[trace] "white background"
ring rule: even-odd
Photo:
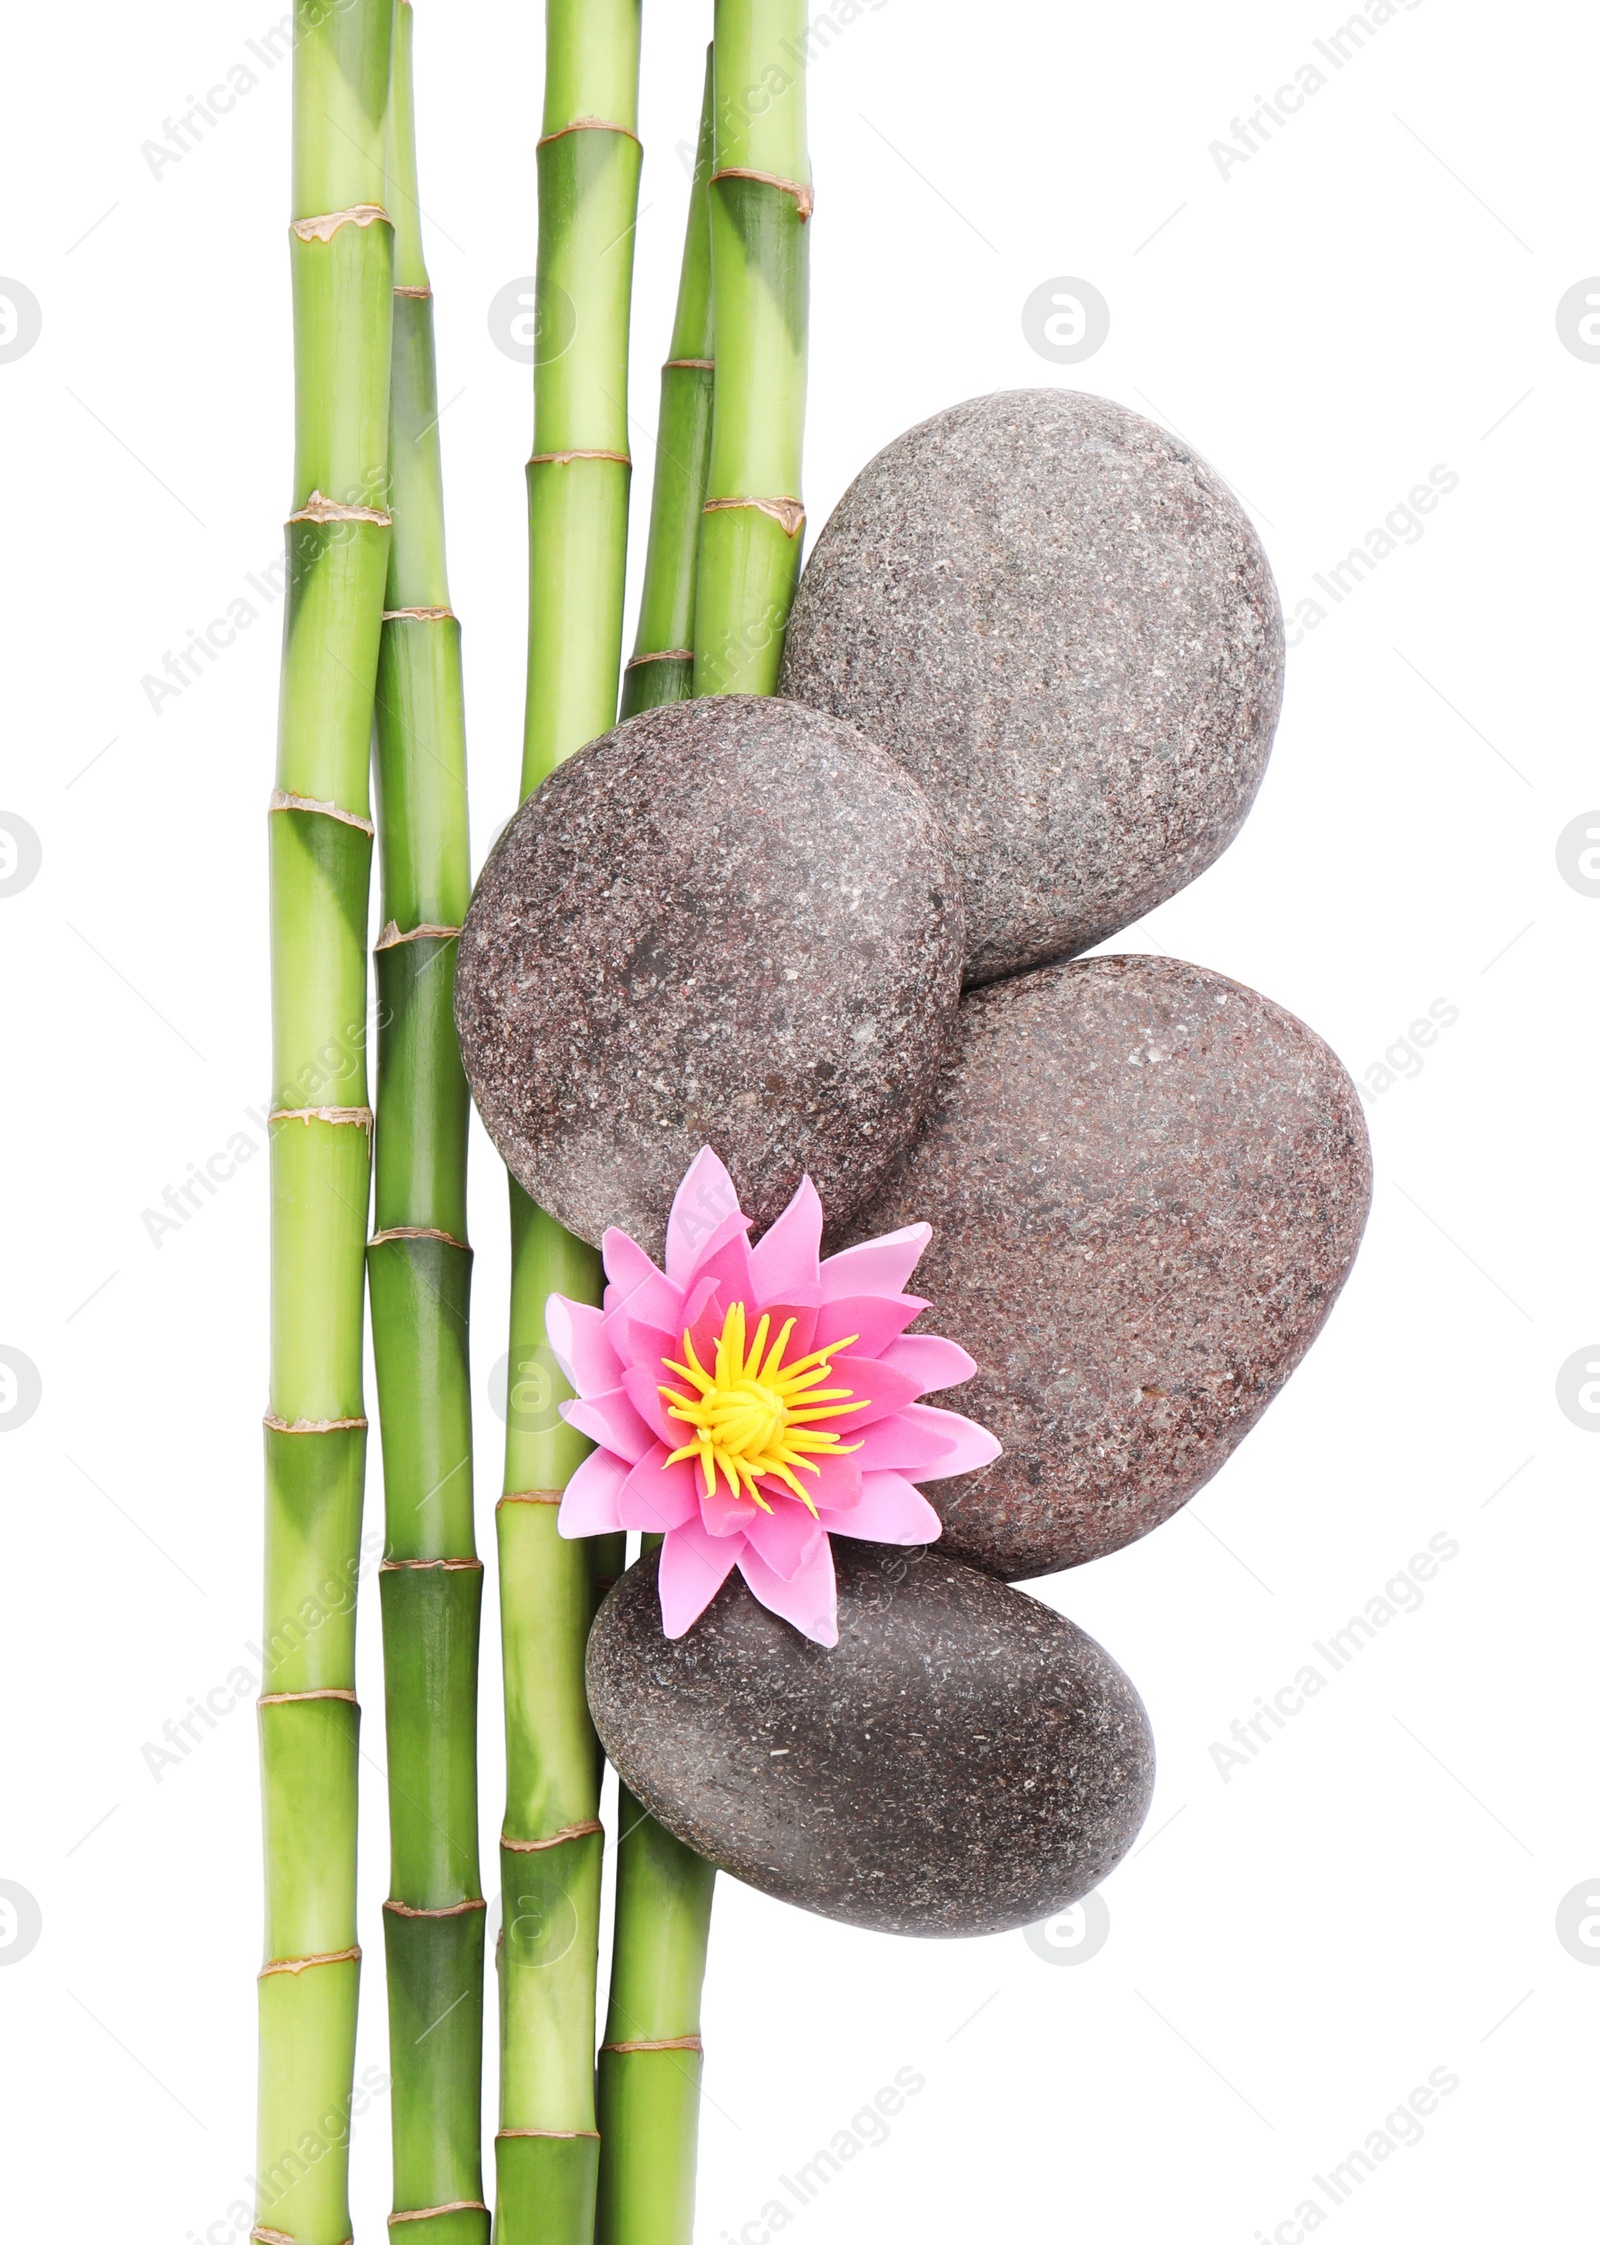
[[[1290,609],[1438,463],[1461,479],[1424,528],[1294,648],[1276,753],[1245,835],[1204,879],[1110,947],[1170,950],[1258,986],[1317,1026],[1359,1078],[1441,998],[1460,1019],[1368,1109],[1380,1180],[1362,1259],[1312,1357],[1218,1480],[1159,1534],[1041,1589],[1121,1660],[1150,1706],[1161,1769],[1146,1837],[1105,1887],[1111,1936],[1095,1958],[1062,1968],[1011,1937],[925,1946],[841,1929],[720,1881],[708,1992],[700,2240],[760,2245],[762,2203],[903,2066],[926,2086],[789,2228],[830,2245],[979,2236],[1292,2243],[1296,2202],[1438,2067],[1460,2086],[1324,2223],[1347,2241],[1568,2235],[1585,2194],[1600,1978],[1557,1942],[1557,1903],[1600,1869],[1594,1806],[1595,1435],[1557,1410],[1556,1371],[1595,1337],[1594,966],[1600,907],[1557,873],[1556,835],[1600,800],[1592,685],[1600,371],[1561,346],[1556,301],[1600,264],[1589,16],[1430,0],[1399,10],[1254,158],[1221,175],[1209,147],[1344,19],[1305,2],[1094,9],[880,0],[813,69],[815,320],[807,493],[816,525],[872,451],[930,411],[988,388],[1072,382],[1171,420],[1246,496]],[[263,802],[272,777],[278,618],[244,583],[277,553],[289,493],[288,66],[264,73],[204,144],[154,178],[140,143],[242,59],[274,0],[92,5],[11,13],[0,266],[41,301],[42,339],[0,372],[6,463],[7,750],[0,801],[42,838],[39,878],[0,903],[7,1080],[0,1339],[39,1367],[43,1404],[3,1438],[5,1776],[0,1873],[38,1899],[43,1938],[0,1975],[6,2234],[224,2239],[251,2165],[259,1849],[252,1717],[234,1711],[158,1784],[141,1748],[235,1668],[257,1630],[267,1171],[260,1154],[157,1247],[141,1213],[243,1128],[268,1087]],[[493,346],[488,301],[533,266],[540,31],[534,7],[422,1],[416,36],[456,607],[465,619],[476,851],[513,806],[519,753],[530,374]],[[650,0],[633,390],[641,493],[669,321],[708,8]],[[1460,1544],[1427,1593],[1226,1783],[1210,1751],[1436,1533]],[[480,1133],[474,1179],[481,1546],[490,1551],[500,1429],[486,1398],[504,1320],[502,1173]],[[377,1923],[385,1876],[376,1614],[364,1612],[363,2066],[386,2059]],[[1111,304],[1110,341],[1084,367],[1047,366],[1023,339],[1023,299],[1059,275],[1089,278]],[[261,613],[202,679],[155,712],[140,679],[243,592]],[[385,2100],[356,2135],[357,2237],[378,2239],[388,2204]],[[494,1659],[483,1680],[485,1840],[499,1805]]]

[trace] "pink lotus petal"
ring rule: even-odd
[[[633,1464],[649,1450],[654,1439],[621,1388],[563,1403],[559,1407],[561,1418],[600,1445]]]
[[[812,1347],[830,1346],[854,1338],[855,1353],[879,1357],[929,1303],[916,1297],[901,1295],[853,1295],[824,1303],[817,1312]]]
[[[609,1281],[606,1306],[608,1322],[621,1310],[631,1316],[670,1329],[676,1325],[681,1311],[682,1291],[658,1270],[652,1261],[630,1236],[614,1227],[603,1233],[602,1256]]]
[[[699,1517],[699,1485],[692,1465],[684,1460],[673,1466],[667,1463],[669,1452],[658,1444],[630,1470],[616,1500],[621,1527],[646,1533],[663,1533]]]
[[[942,1478],[979,1469],[1000,1457],[1002,1446],[991,1433],[976,1422],[958,1413],[933,1406],[916,1404],[907,1407],[901,1417],[945,1436],[951,1445],[951,1454],[939,1461],[931,1474],[920,1476],[924,1478]]]
[[[911,1404],[864,1431],[856,1456],[863,1474],[886,1470],[925,1476],[942,1475],[959,1469],[946,1462],[955,1452],[954,1438],[941,1427],[919,1423],[918,1413],[934,1416],[925,1406]]]
[[[900,1294],[932,1236],[930,1225],[921,1222],[846,1249],[822,1262],[820,1273],[824,1301],[832,1301],[851,1294]]]
[[[708,1534],[716,1538],[742,1537],[756,1508],[750,1499],[729,1490],[724,1479],[719,1475],[715,1488],[709,1496],[705,1492],[703,1469],[696,1464],[691,1467],[694,1472],[700,1518]]]
[[[798,1471],[796,1476],[814,1505],[820,1510],[826,1505],[836,1510],[847,1509],[855,1504],[860,1494],[861,1472],[858,1453],[842,1450],[818,1454],[809,1462],[817,1468],[817,1472]]]
[[[660,1366],[634,1363],[628,1366],[622,1376],[622,1389],[640,1418],[658,1440],[671,1450],[675,1450],[689,1437],[690,1429],[682,1422],[668,1417],[666,1401],[659,1392]],[[687,1383],[677,1383],[687,1393]]]
[[[758,1302],[763,1305],[779,1295],[787,1299],[815,1291],[819,1284],[819,1261],[823,1224],[822,1205],[809,1176],[803,1178],[793,1197],[751,1252],[751,1266]]]
[[[737,1192],[725,1167],[710,1147],[702,1147],[676,1191],[668,1221],[665,1258],[667,1275],[680,1286],[686,1286],[708,1242],[728,1220],[741,1218]]]
[[[942,1532],[942,1522],[931,1504],[909,1480],[896,1473],[880,1472],[863,1475],[860,1501],[849,1512],[836,1513],[823,1509],[820,1522],[829,1533],[894,1544],[919,1545],[935,1541]]]
[[[694,1274],[696,1282],[711,1280],[719,1284],[725,1303],[741,1300],[748,1304],[753,1304],[754,1290],[750,1272],[750,1252],[743,1227],[710,1244],[707,1254],[697,1265]]]
[[[573,1539],[620,1530],[623,1524],[618,1509],[618,1496],[630,1473],[627,1464],[605,1449],[596,1449],[583,1459],[570,1478],[564,1491],[557,1519],[558,1533],[564,1538]]]
[[[618,1386],[623,1365],[605,1331],[605,1317],[600,1310],[553,1293],[545,1305],[545,1326],[548,1342],[567,1381],[579,1394],[596,1393]]]
[[[829,1541],[822,1535],[812,1555],[787,1579],[777,1573],[747,1542],[737,1563],[747,1585],[759,1602],[795,1626],[811,1640],[827,1647],[838,1641],[836,1580]]]
[[[977,1368],[974,1359],[955,1342],[939,1336],[908,1334],[893,1342],[883,1351],[882,1360],[915,1381],[917,1394],[942,1391],[974,1377]]]
[[[774,1500],[772,1512],[766,1514],[753,1507],[745,1531],[748,1546],[780,1577],[791,1581],[802,1566],[814,1556],[817,1546],[825,1540],[825,1532],[816,1517],[792,1497]]]
[[[743,1547],[737,1539],[713,1540],[695,1519],[667,1533],[660,1551],[658,1585],[664,1633],[671,1640],[682,1636],[711,1602],[736,1563]]]
[[[847,1387],[852,1401],[863,1403],[864,1409],[852,1409],[840,1418],[816,1423],[837,1433],[844,1442],[853,1442],[868,1427],[915,1400],[921,1391],[915,1379],[882,1360],[851,1352],[832,1358],[829,1378],[818,1384],[824,1391]]]

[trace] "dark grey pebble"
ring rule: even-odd
[[[1094,946],[1187,885],[1227,847],[1245,817],[1267,761],[1281,699],[1284,629],[1268,564],[1250,521],[1218,476],[1180,440],[1117,403],[1068,390],[1044,389],[993,394],[952,407],[897,438],[857,476],[823,531],[805,568],[790,622],[780,692],[854,722],[916,775],[946,821],[967,882],[967,981],[983,982]]]
[[[762,1607],[734,1574],[687,1636],[671,1643],[662,1636],[654,1553],[637,1562],[604,1602],[589,1641],[588,1698],[604,1747],[625,1782],[658,1820],[720,1868],[773,1896],[851,1924],[907,1935],[960,1936],[1001,1932],[1051,1916],[1095,1888],[1128,1849],[1148,1809],[1155,1767],[1148,1718],[1132,1683],[1092,1639],[1043,1604],[962,1564],[939,1546],[913,1551],[835,1539],[840,1642],[823,1649]]]
[[[524,804],[497,841],[477,883],[456,966],[456,1012],[467,1076],[487,1130],[513,1174],[539,1204],[592,1244],[614,1223],[657,1250],[674,1190],[702,1143],[721,1155],[757,1223],[771,1222],[809,1171],[835,1224],[863,1202],[916,1131],[933,1093],[958,1004],[963,925],[960,882],[944,833],[920,788],[901,766],[845,723],[778,700],[736,695],[663,706],[634,717],[572,757]]]
[[[1303,1358],[1344,1283],[1360,1239],[1371,1195],[1371,1152],[1355,1086],[1323,1040],[1270,999],[1208,970],[1164,957],[1110,956],[1055,967],[969,994],[939,1106],[902,1168],[852,1229],[857,1238],[927,1219],[934,1235],[911,1283],[932,1305],[921,1322],[965,1345],[980,1367],[974,1380],[938,1399],[989,1426],[1005,1447],[996,1463],[969,1475],[925,1484],[953,1550],[1011,1580],[1068,1567],[1117,1549],[1166,1520],[1217,1471]]]

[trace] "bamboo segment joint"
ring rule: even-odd
[[[270,1431],[286,1434],[319,1434],[334,1431],[367,1429],[369,1422],[365,1416],[353,1416],[317,1421],[302,1418],[291,1421],[269,1414],[263,1418],[263,1425]]]
[[[258,1975],[258,1979],[281,1973],[296,1974],[313,1967],[360,1960],[362,1953],[359,1946],[353,1945],[341,1951],[296,1958],[271,1960]]]
[[[650,663],[662,661],[693,661],[693,649],[668,649],[639,654],[631,657],[624,667],[631,670]]]
[[[509,1504],[527,1504],[558,1505],[562,1502],[565,1492],[561,1490],[531,1490],[503,1494],[497,1501],[496,1509]]]
[[[698,2034],[672,2038],[628,2040],[601,2044],[601,2050],[616,2054],[630,2054],[648,2052],[677,2051],[702,2052],[704,2043]]]
[[[403,620],[430,621],[457,620],[453,610],[446,606],[410,607],[383,611],[380,619],[384,622]]]
[[[482,2200],[458,2200],[427,2208],[398,2211],[388,2216],[388,2227],[401,2223],[426,2219],[456,2211],[490,2211]]]
[[[684,358],[673,358],[663,362],[664,369],[681,368],[710,371],[715,371],[715,361],[711,359],[686,357]]]
[[[598,1820],[587,1820],[564,1828],[547,1837],[531,1839],[519,1839],[502,1834],[499,1845],[516,1852],[540,1852],[574,1840],[603,1832],[603,1825]]]
[[[621,452],[605,450],[572,449],[546,454],[535,454],[530,457],[529,466],[549,464],[565,465],[578,460],[595,460],[612,462],[632,467],[631,456]]]
[[[374,823],[364,815],[346,809],[329,800],[310,798],[274,787],[269,797],[268,813],[292,811],[318,813],[355,827],[372,838],[376,831]]]
[[[258,1708],[309,1701],[326,1700],[336,1700],[358,1705],[357,1694],[353,1689],[341,1688],[322,1688],[299,1692],[288,1692],[263,1695],[255,1702]]]
[[[255,2225],[247,2235],[254,2245],[298,2245],[298,2241],[290,2235],[262,2225]],[[342,2241],[342,2245],[354,2245],[353,2237]]]
[[[774,187],[795,198],[798,218],[803,223],[811,218],[815,205],[814,188],[808,183],[793,181],[763,170],[733,166],[712,171],[709,184],[714,185],[723,180],[742,179]]]
[[[385,950],[404,943],[428,939],[448,940],[460,936],[461,927],[435,923],[425,923],[408,930],[401,930],[392,918],[385,925],[374,947],[375,952]]]
[[[347,224],[363,228],[379,223],[391,225],[388,213],[380,204],[360,204],[333,212],[293,221],[291,230],[301,241],[308,242],[315,240],[327,243],[338,229]]]
[[[729,496],[709,499],[704,503],[703,512],[721,511],[753,508],[769,515],[779,523],[788,537],[793,538],[802,529],[806,518],[803,502],[796,498],[784,496],[770,497]]]
[[[416,299],[431,299],[433,292],[430,285],[416,286],[396,283],[392,292],[395,296]]]
[[[394,1241],[411,1240],[433,1240],[459,1249],[469,1254],[473,1252],[467,1243],[442,1230],[430,1227],[395,1227],[375,1233],[368,1242],[369,1248]]]
[[[371,1107],[322,1107],[298,1109],[275,1108],[269,1112],[268,1122],[299,1121],[309,1125],[313,1122],[359,1127],[370,1133],[373,1126],[373,1115]]]
[[[433,1570],[460,1571],[482,1571],[483,1562],[475,1557],[462,1558],[435,1558],[385,1559],[380,1564],[378,1573]]]
[[[329,499],[317,489],[313,491],[304,506],[287,518],[290,523],[301,522],[324,524],[339,522],[367,523],[386,528],[392,527],[392,516],[386,511],[356,503],[340,503]]]
[[[382,1908],[399,1916],[415,1919],[443,1919],[467,1914],[479,1910],[486,1910],[487,1904],[483,1897],[465,1899],[452,1905],[430,1908],[415,1907],[398,1900],[386,1900]]]
[[[598,2140],[598,2130],[561,2130],[530,2128],[503,2128],[496,2131],[496,2140],[513,2139]]]
[[[616,133],[642,146],[638,134],[631,129],[618,123],[591,116],[585,116],[573,120],[555,131],[545,135],[536,142],[536,149],[541,148],[570,133],[582,131],[603,131]]]

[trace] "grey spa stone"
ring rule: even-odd
[[[900,436],[867,465],[843,497],[810,555],[790,619],[780,692],[856,724],[916,776],[946,821],[967,883],[966,981],[978,984],[1092,947],[1181,889],[1217,858],[1242,825],[1267,761],[1281,699],[1284,629],[1269,567],[1252,525],[1221,479],[1180,440],[1117,403],[1064,389],[1001,392],[952,407]]]

